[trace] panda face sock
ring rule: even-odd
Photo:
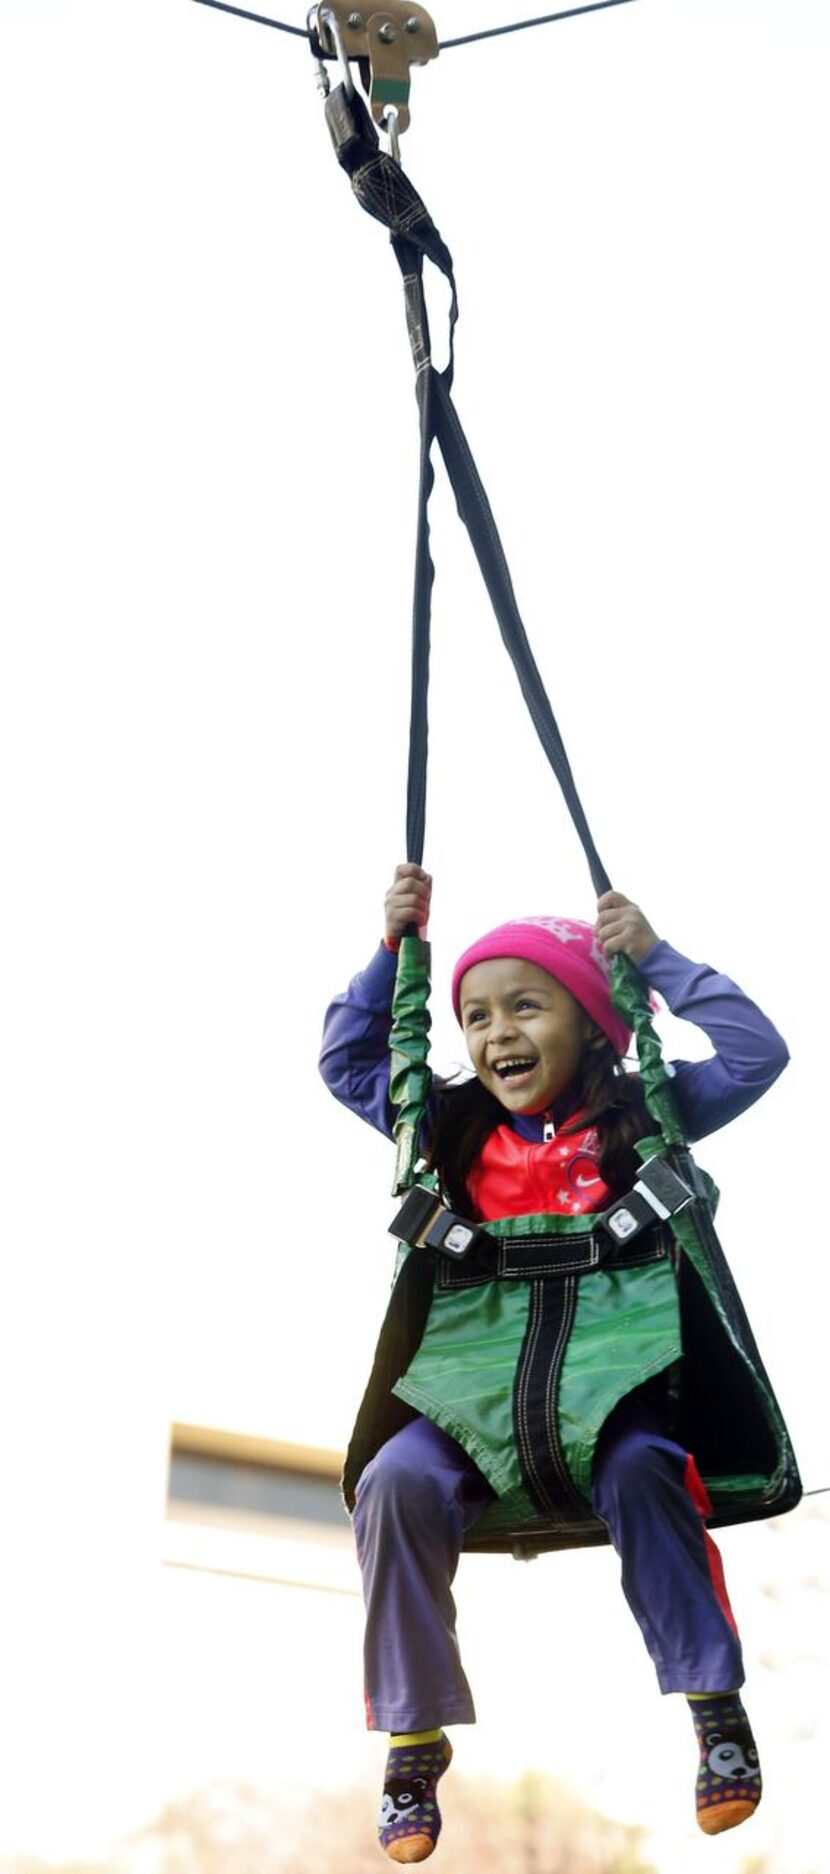
[[[748,1718],[737,1693],[689,1697],[700,1753],[700,1762],[695,1791],[697,1822],[703,1832],[712,1835],[736,1826],[753,1815],[761,1799],[762,1782],[757,1751]]]
[[[452,1746],[441,1730],[391,1739],[385,1774],[378,1829],[380,1844],[388,1856],[397,1863],[408,1864],[423,1861],[433,1853],[442,1827],[435,1786],[451,1762]]]

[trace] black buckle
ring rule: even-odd
[[[401,1240],[418,1247],[425,1247],[438,1250],[458,1261],[464,1258],[480,1238],[481,1233],[475,1224],[448,1209],[435,1192],[416,1184],[407,1194],[401,1207],[389,1227],[389,1232]]]
[[[618,1244],[627,1244],[645,1228],[657,1221],[664,1222],[681,1211],[693,1200],[694,1192],[662,1156],[655,1156],[644,1164],[632,1191],[619,1200],[601,1215],[599,1222]]]

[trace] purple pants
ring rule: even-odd
[[[451,1588],[464,1535],[495,1498],[490,1485],[460,1445],[425,1418],[417,1418],[387,1442],[363,1471],[357,1490],[354,1525],[366,1607],[365,1678],[368,1728],[403,1733],[476,1720],[472,1695],[460,1661]],[[622,1561],[622,1586],[654,1663],[661,1691],[711,1693],[737,1689],[743,1682],[741,1647],[727,1598],[719,1556],[701,1516],[701,1487],[690,1455],[659,1430],[657,1422],[635,1393],[617,1409],[603,1429],[596,1454],[592,1500]]]

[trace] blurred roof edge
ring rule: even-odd
[[[339,1481],[343,1465],[343,1455],[340,1451],[319,1446],[294,1443],[250,1434],[224,1428],[174,1421],[171,1427],[171,1451],[176,1454],[188,1454],[232,1460],[323,1477]]]

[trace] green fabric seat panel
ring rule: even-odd
[[[463,1445],[501,1498],[524,1487],[514,1431],[514,1395],[517,1367],[527,1331],[531,1284],[519,1279],[491,1281],[479,1287],[434,1295],[424,1337],[411,1365],[394,1387],[395,1394],[427,1416]],[[618,1272],[599,1270],[578,1277],[576,1312],[562,1367],[557,1406],[564,1455],[576,1488],[588,1499],[596,1438],[612,1407],[634,1387],[675,1362],[681,1354],[680,1319],[676,1286],[670,1263],[666,1261]]]
[[[465,1537],[465,1548],[531,1555],[543,1550],[603,1543],[608,1537],[590,1502],[592,1468],[599,1433],[616,1404],[636,1388],[664,1372],[670,1385],[675,1436],[694,1456],[713,1501],[712,1526],[779,1514],[799,1501],[800,1481],[788,1434],[712,1222],[708,1201],[700,1199],[678,1217],[643,1234],[638,1248],[609,1261],[596,1217],[537,1216],[499,1220],[484,1227],[485,1255],[458,1262],[422,1249],[403,1246],[370,1380],[347,1454],[343,1492],[350,1508],[361,1470],[383,1443],[421,1412],[464,1446],[493,1487],[497,1499]]]
[[[522,1479],[513,1435],[512,1406],[515,1373],[527,1326],[529,1291],[527,1283],[493,1280],[476,1288],[434,1295],[424,1338],[407,1372],[393,1388],[396,1395],[430,1418],[464,1447],[500,1497],[522,1486]]]
[[[617,1402],[642,1382],[676,1364],[682,1353],[680,1310],[675,1275],[667,1253],[639,1267],[597,1268],[568,1276],[568,1265],[591,1230],[594,1219],[539,1215],[496,1222],[487,1226],[487,1236],[504,1250],[517,1238],[523,1246],[512,1267],[525,1258],[530,1272],[483,1279],[466,1276],[464,1266],[438,1277],[418,1349],[393,1388],[396,1398],[431,1419],[466,1449],[496,1492],[497,1500],[477,1524],[468,1546],[512,1546],[520,1553],[523,1532],[532,1551],[541,1521],[548,1519],[547,1535],[569,1540],[578,1529],[580,1540],[602,1540],[589,1500],[593,1459],[600,1428]],[[526,1436],[523,1464],[518,1431],[523,1409],[521,1369],[528,1364],[545,1327],[530,1318],[543,1282],[570,1286],[569,1306],[555,1313],[553,1340],[556,1350],[541,1375],[546,1391],[545,1417],[554,1416],[565,1487],[548,1486],[541,1499],[528,1492],[531,1433]],[[554,1239],[553,1264],[561,1246],[562,1273],[539,1274],[541,1253],[533,1245]]]
[[[593,1459],[599,1432],[616,1404],[636,1387],[674,1364],[682,1354],[680,1311],[677,1286],[669,1258],[642,1268],[592,1273],[580,1278],[575,1318],[564,1359],[558,1401],[560,1432],[571,1475],[578,1490],[587,1498],[590,1493]]]

